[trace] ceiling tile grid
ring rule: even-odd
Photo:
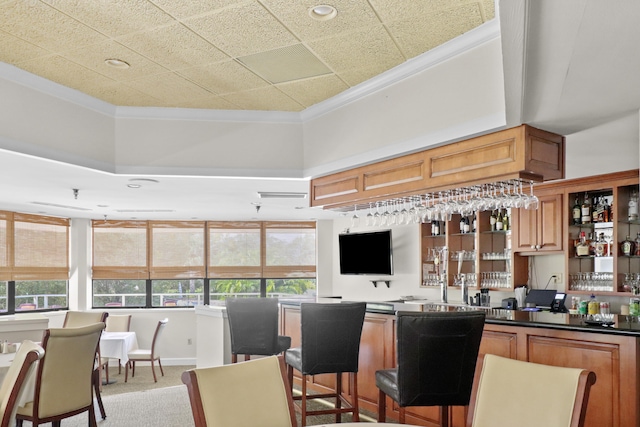
[[[311,0],[144,0],[135,1],[127,0],[14,0],[0,2],[0,60],[50,80],[81,91],[115,105],[228,109],[252,109],[278,111],[298,111],[325,100],[390,69],[493,18],[493,0],[433,0],[429,1],[377,0],[335,0],[330,4],[338,10],[335,19],[324,21],[313,20],[309,14],[310,8],[322,3]],[[108,67],[104,61],[110,58],[120,59],[130,64],[128,70]]]

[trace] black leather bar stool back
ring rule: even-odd
[[[230,330],[232,358],[232,362],[236,363],[238,354],[244,355],[245,360],[249,360],[251,355],[276,355],[288,349],[291,344],[291,337],[278,335],[278,301],[274,298],[229,298],[225,300]]]
[[[357,377],[360,342],[366,308],[366,303],[301,303],[301,347],[290,349],[285,355],[285,361],[288,367],[289,383],[293,385],[293,368],[302,373],[302,396],[294,396],[294,400],[301,400],[300,406],[296,405],[296,409],[302,413],[302,427],[306,425],[306,416],[329,414],[335,414],[336,422],[340,422],[342,413],[352,413],[353,421],[359,421],[357,386]],[[336,373],[336,388],[333,392],[307,395],[307,385],[306,376],[326,373]],[[307,411],[307,399],[335,398],[335,408],[324,410]],[[341,394],[341,373],[349,373],[351,384],[352,402],[348,402]]]
[[[405,423],[405,406],[441,406],[441,426],[448,426],[448,406],[469,405],[474,375],[485,318],[485,313],[481,311],[467,312],[397,312],[397,368],[376,371],[376,384],[379,389],[378,422],[384,422],[386,417],[386,395],[396,402],[400,408],[400,422]]]

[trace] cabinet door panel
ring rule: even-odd
[[[562,195],[556,194],[557,195],[540,196],[538,214],[539,218],[538,227],[538,243],[541,247],[540,249],[545,251],[562,250],[562,227],[563,223],[562,218]]]
[[[585,426],[589,427],[604,426],[621,426],[620,417],[620,357],[620,350],[619,345],[543,337],[530,336],[528,344],[530,362],[559,366],[587,369],[595,372],[597,379],[591,390],[587,412]]]
[[[534,248],[537,243],[537,219],[536,210],[529,210],[522,208],[512,210],[512,215],[513,250],[516,252],[525,252],[535,250]]]

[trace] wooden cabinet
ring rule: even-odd
[[[535,193],[539,200],[538,209],[534,210],[521,209],[512,209],[513,245],[514,252],[525,252],[529,254],[536,254],[563,251],[563,194],[553,190],[536,190]]]
[[[345,171],[312,179],[310,186],[311,206],[321,206],[328,209],[353,206],[398,197],[422,194],[438,189],[447,189],[480,183],[519,178],[541,181],[560,179],[564,177],[564,158],[565,154],[564,137],[525,125],[516,127],[411,154]]]
[[[631,295],[634,283],[638,284],[640,276],[640,256],[635,253],[625,255],[621,249],[621,243],[628,237],[634,241],[640,232],[640,222],[636,219],[629,219],[629,202],[631,195],[638,192],[639,170],[621,172],[590,177],[578,180],[566,181],[564,187],[566,202],[564,206],[566,231],[563,237],[566,245],[565,262],[568,292],[576,294],[615,295]],[[570,213],[577,200],[580,205],[586,197],[592,206],[600,204],[601,199],[611,206],[611,213],[606,217],[582,223],[575,224]],[[580,241],[582,233],[589,247],[586,253],[576,253],[576,243]]]

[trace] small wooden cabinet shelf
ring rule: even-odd
[[[460,275],[464,275],[465,282],[470,289],[476,289],[485,288],[504,291],[513,290],[515,286],[527,283],[527,258],[511,253],[511,231],[492,231],[490,224],[490,212],[478,212],[476,220],[476,232],[464,233],[459,233],[459,215],[453,215],[451,221],[446,222],[446,235],[431,236],[431,224],[427,223],[421,225],[422,259],[423,266],[422,287],[435,287],[440,285],[437,268],[434,262],[434,255],[444,247],[448,248],[447,287],[460,287]]]
[[[565,186],[564,221],[566,228],[563,240],[565,244],[565,263],[568,292],[578,294],[613,295],[624,296],[632,294],[630,277],[640,274],[640,257],[634,253],[627,255],[622,252],[620,245],[629,235],[630,240],[635,240],[640,232],[640,221],[629,219],[628,211],[629,199],[634,191],[637,195],[639,176],[637,170],[584,178],[586,179],[568,181]],[[588,223],[575,224],[571,212],[577,198],[580,204],[585,197],[585,193],[592,202],[601,198],[611,206],[611,213],[605,222],[591,219]],[[582,232],[590,243],[589,255],[577,257],[576,246]]]

